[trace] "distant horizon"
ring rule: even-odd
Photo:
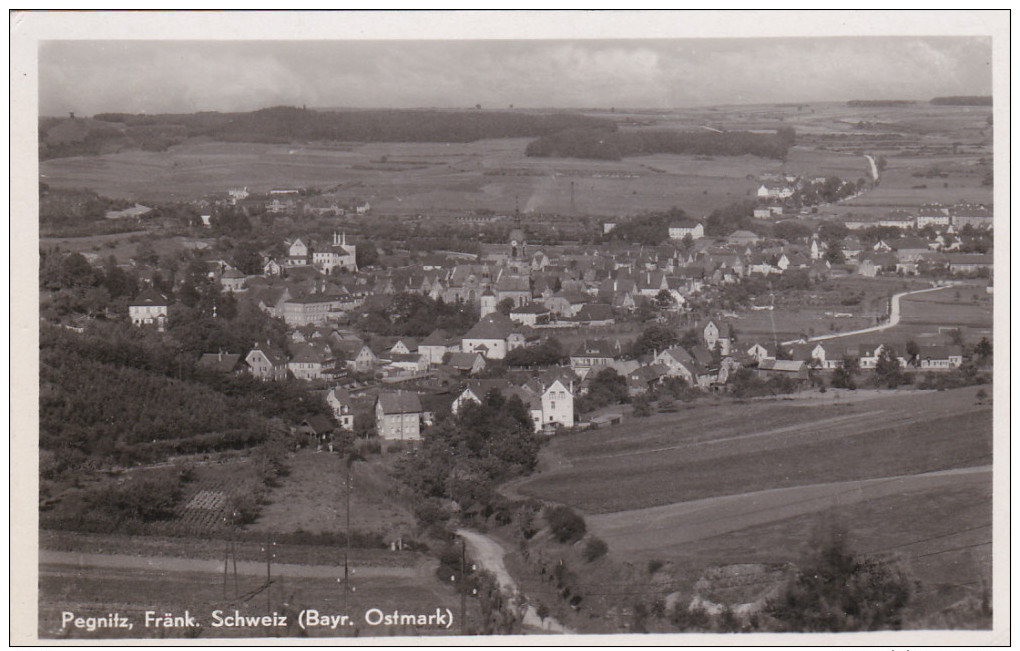
[[[692,110],[700,107],[822,103],[894,97],[909,101],[926,101],[939,96],[992,94],[991,39],[986,37],[852,37],[552,40],[365,41],[337,40],[281,41],[48,40],[39,44],[39,114],[56,117],[73,111],[80,115],[114,112],[145,114],[251,111],[279,105],[382,110],[469,109],[477,105],[493,110],[604,110],[642,105],[644,111]]]
[[[874,98],[857,98],[830,100],[808,100],[796,102],[771,102],[716,104],[664,108],[650,107],[584,107],[520,106],[507,107],[441,106],[305,106],[293,104],[268,105],[250,109],[226,111],[222,110],[200,109],[192,111],[152,112],[134,112],[118,110],[106,110],[91,114],[81,114],[73,110],[76,118],[95,119],[95,115],[110,114],[137,115],[188,115],[206,113],[248,113],[277,108],[300,108],[320,112],[418,111],[467,112],[481,111],[504,112],[587,112],[668,114],[674,112],[705,110],[718,108],[807,106],[831,104],[844,104],[855,101],[878,102],[904,102],[926,104],[938,97],[992,97],[992,95],[970,95],[956,94],[935,96],[924,99],[909,99],[888,97]],[[68,118],[66,114],[39,114],[40,119]]]

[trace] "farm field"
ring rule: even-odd
[[[948,329],[959,328],[965,342],[970,345],[985,337],[993,341],[993,296],[987,294],[983,285],[961,285],[901,298],[901,320],[896,326],[879,332],[851,335],[833,340],[841,345],[853,345],[859,343],[880,341],[901,345],[912,339],[919,344],[944,343],[949,341]]]
[[[338,146],[189,142],[162,152],[127,151],[99,156],[56,159],[41,162],[42,179],[55,188],[86,187],[106,196],[141,201],[189,200],[241,186],[260,193],[277,187],[316,187],[370,202],[378,214],[405,214],[483,209],[511,212],[517,204],[523,212],[551,212],[605,215],[630,214],[679,206],[696,215],[746,197],[753,185],[745,176],[759,173],[777,162],[748,156],[701,161],[689,156],[653,156],[613,161],[529,158],[523,154],[528,139],[506,139],[463,144],[372,143]],[[575,197],[571,205],[571,184]]]
[[[517,493],[570,505],[590,514],[623,511],[723,495],[776,488],[927,472],[989,464],[992,452],[991,406],[975,404],[975,387],[943,392],[896,391],[888,396],[846,404],[791,406],[780,400],[759,401],[723,408],[723,403],[694,404],[673,414],[659,414],[645,420],[556,439],[542,451],[539,473],[514,487]]]
[[[343,458],[339,455],[303,449],[288,459],[289,474],[280,480],[280,485],[272,489],[259,517],[248,529],[257,532],[282,532],[339,533],[346,529],[344,482],[345,475]],[[378,532],[393,540],[400,536],[408,537],[414,529],[414,516],[386,496],[392,481],[389,477],[392,459],[386,457],[368,463],[356,462],[352,470],[351,525],[354,530]]]
[[[848,547],[855,552],[882,557],[901,564],[911,577],[924,585],[924,590],[914,596],[908,612],[935,612],[969,596],[979,596],[982,587],[991,587],[992,484],[989,472],[945,476],[942,481],[911,487],[895,482],[886,494],[868,495],[863,492],[844,495],[855,499],[825,501],[820,509],[789,517],[778,517],[766,522],[688,541],[675,540],[688,530],[685,526],[646,537],[649,544],[643,549],[628,548],[625,541],[600,533],[615,554],[638,560],[654,559],[664,562],[673,580],[669,588],[688,595],[706,568],[741,563],[783,564],[796,562],[810,552],[810,543],[816,535],[834,527],[846,530]],[[907,615],[911,627],[934,627],[933,623]],[[599,527],[599,516],[587,519],[594,529]]]

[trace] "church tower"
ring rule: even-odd
[[[488,315],[497,311],[497,297],[490,288],[484,291],[480,298],[480,318],[484,318]]]

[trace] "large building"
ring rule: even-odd
[[[346,233],[339,235],[334,232],[332,244],[319,250],[315,249],[312,253],[312,264],[322,272],[328,274],[337,269],[352,272],[357,272],[356,255],[356,246],[346,242]]]
[[[375,407],[377,433],[380,438],[388,440],[419,440],[421,436],[421,423],[423,412],[420,400],[416,392],[398,391],[396,392],[381,392],[376,400]]]

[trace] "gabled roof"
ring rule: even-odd
[[[436,329],[429,335],[419,343],[419,346],[447,346],[453,343],[447,332],[441,329]]]
[[[581,321],[602,321],[609,320],[614,318],[612,306],[604,304],[594,303],[587,303],[581,307],[574,319]]]
[[[288,359],[285,353],[273,347],[261,347],[256,345],[249,353],[247,357],[257,352],[263,353],[273,366],[282,366],[287,364]]]
[[[510,318],[500,312],[496,312],[490,314],[483,318],[464,335],[463,339],[479,339],[504,340],[513,331],[514,325]]]
[[[592,339],[584,340],[577,348],[574,355],[579,356],[613,358],[619,353],[619,346],[614,346],[612,342],[604,339]]]
[[[129,305],[132,306],[168,306],[169,302],[168,298],[154,289],[150,288],[141,292]]]
[[[221,353],[207,353],[202,355],[198,362],[198,366],[215,372],[228,373],[233,371],[237,366],[241,358],[241,354],[227,353],[219,352]]]
[[[333,431],[336,427],[329,418],[320,414],[316,414],[306,419],[302,424],[308,427],[316,434],[321,434]]]
[[[376,400],[381,407],[384,414],[399,414],[420,413],[422,410],[420,399],[417,393],[402,391],[396,392],[381,392]]]

